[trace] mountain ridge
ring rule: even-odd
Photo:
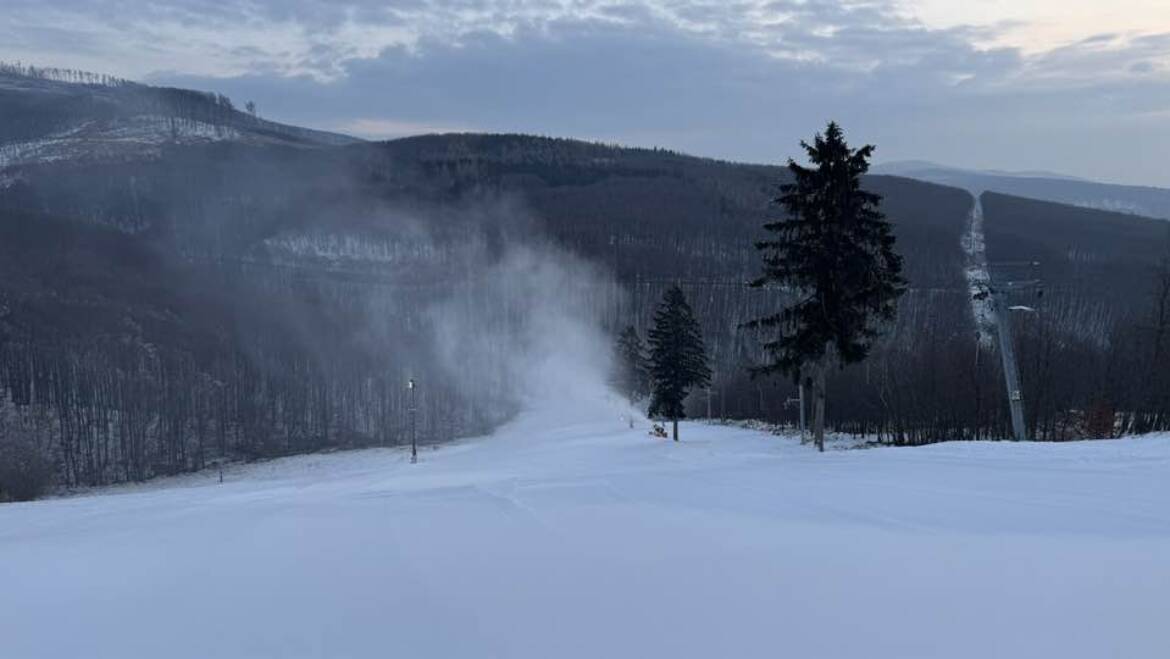
[[[946,166],[924,161],[903,161],[878,165],[874,171],[959,187],[977,195],[987,191],[1081,207],[1170,220],[1170,189],[1153,186],[1132,185],[1100,182],[1081,178],[1041,172],[1006,172],[974,170]]]

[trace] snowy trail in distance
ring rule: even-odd
[[[376,450],[292,458],[234,469],[220,486],[212,473],[76,498],[0,506],[0,655],[8,659],[43,657],[898,657],[1163,657],[1170,642],[1170,442],[1167,437],[1059,445],[960,443],[919,448],[840,451],[818,455],[794,440],[729,427],[683,424],[681,444],[647,438],[645,426],[631,431],[600,401],[567,414],[531,412],[489,437],[424,451],[412,467],[401,450]]]
[[[969,215],[968,228],[960,240],[966,258],[965,273],[971,298],[972,313],[977,331],[978,341],[988,348],[994,344],[996,318],[994,308],[989,298],[977,296],[986,294],[992,283],[986,253],[986,243],[984,229],[984,217],[981,199],[981,191],[970,190],[973,200],[973,206]]]

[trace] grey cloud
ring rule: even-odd
[[[933,73],[937,82],[948,84],[959,78],[998,81],[1023,65],[1008,52],[978,50],[971,43],[992,37],[994,28],[931,30],[893,10],[897,0],[639,0],[631,3],[608,0],[251,0],[244,2],[205,0],[57,0],[49,13],[41,0],[6,0],[7,12],[24,31],[37,16],[74,15],[95,29],[108,26],[119,40],[145,48],[163,49],[181,47],[183,28],[205,31],[252,29],[256,37],[243,48],[224,48],[207,56],[232,60],[233,66],[219,75],[233,75],[240,69],[299,75],[310,71],[327,78],[342,75],[351,62],[400,43],[378,43],[377,30],[398,29],[420,43],[461,44],[490,32],[507,39],[540,34],[566,39],[595,27],[623,27],[642,33],[669,31],[740,50],[755,50],[779,59],[813,61],[827,67],[866,72],[880,68],[894,72],[917,68]],[[1125,71],[1134,63],[1170,56],[1167,35],[1133,39],[1118,46],[1118,35],[1097,35],[1065,48],[1033,58],[1022,72],[1044,80],[1085,78],[1112,70]],[[143,24],[166,22],[176,33],[157,34]],[[294,34],[271,33],[285,27]]]
[[[876,142],[884,159],[926,157],[960,164],[1073,170],[1080,174],[1150,181],[1151,167],[1170,142],[1157,136],[1135,141],[1140,117],[1170,101],[1168,86],[1119,82],[1101,86],[1099,95],[1059,86],[1023,88],[1007,83],[1022,70],[1024,59],[1012,50],[979,51],[956,41],[956,35],[907,30],[898,47],[920,55],[859,73],[818,64],[778,60],[756,50],[740,48],[669,28],[624,27],[591,20],[520,29],[509,38],[488,31],[467,35],[458,47],[435,40],[423,40],[416,50],[389,48],[377,58],[349,62],[345,79],[324,86],[309,79],[256,77],[233,80],[170,79],[175,82],[228,90],[233,94],[260,94],[261,108],[289,108],[281,118],[335,128],[358,119],[380,119],[406,125],[465,126],[487,131],[523,131],[676,148],[705,155],[774,163],[793,153],[796,142],[833,118],[843,121],[859,139]],[[957,84],[947,78],[958,71],[969,71],[975,79]]]

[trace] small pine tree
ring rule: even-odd
[[[861,176],[867,172],[874,146],[850,149],[838,124],[830,122],[824,135],[816,135],[813,145],[801,142],[813,167],[806,168],[790,160],[788,166],[794,181],[783,186],[778,201],[789,217],[763,225],[774,236],[755,245],[763,254],[763,275],[752,286],[776,285],[795,300],[780,312],[746,323],[746,327],[773,332],[763,347],[771,361],[752,370],[754,374],[784,373],[798,380],[808,377],[813,387],[813,432],[819,450],[823,451],[826,370],[834,360],[842,365],[865,360],[879,332],[879,323],[894,319],[898,298],[905,292],[905,282],[901,276],[902,259],[894,250],[895,241],[891,226],[879,209],[881,197],[861,189]]]
[[[678,420],[685,417],[684,402],[691,388],[707,386],[710,381],[711,372],[708,366],[706,352],[699,325],[681,289],[675,285],[665,293],[664,299],[655,314],[653,328],[649,333],[649,342],[651,347],[650,366],[652,386],[649,414],[653,417],[665,417],[673,422],[673,439],[678,442]]]
[[[644,344],[633,326],[629,326],[618,335],[614,347],[614,371],[611,385],[633,406],[650,394],[650,379],[649,368]],[[629,418],[630,427],[633,428],[633,416]]]

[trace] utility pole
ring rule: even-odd
[[[1029,307],[1015,307],[1010,304],[1009,296],[1014,292],[1039,288],[1041,283],[1038,279],[1024,281],[1007,281],[1000,285],[994,285],[976,294],[977,300],[990,297],[992,309],[994,313],[1012,425],[1013,437],[1016,441],[1028,441],[1025,419],[1023,393],[1018,368],[1011,322],[1011,311],[1018,310],[1035,311]],[[1034,261],[1025,264],[1034,267],[1040,265]]]
[[[417,461],[416,421],[415,391],[416,386],[414,378],[409,378],[407,386],[410,398],[408,411],[410,419],[411,447],[411,463],[416,465]]]
[[[1023,395],[1018,371],[1011,325],[1011,312],[1004,292],[992,291],[992,297],[1003,369],[1008,396],[1014,439],[1018,441],[1027,441],[1027,436],[1024,418]]]
[[[805,395],[805,385],[803,379],[802,379],[799,385],[798,403],[799,405],[799,419],[802,444],[805,440],[807,429]]]
[[[982,396],[980,372],[980,367],[982,347],[982,335],[981,330],[977,329],[975,333],[975,355],[974,362],[973,381],[975,397],[975,413],[973,439],[979,440],[979,426],[982,410]]]

